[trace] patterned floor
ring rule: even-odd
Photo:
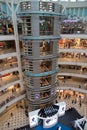
[[[20,126],[24,126],[28,124],[29,123],[28,118],[25,114],[25,109],[21,108],[16,108],[16,106],[14,107],[9,111],[0,117],[0,130],[14,130],[14,128],[19,128]],[[11,114],[11,113],[13,113],[12,117]]]
[[[25,113],[25,108],[20,108],[22,107],[17,108],[15,105],[14,107],[9,110],[9,111],[5,113],[0,116],[0,130],[15,130],[13,129],[18,128],[29,124],[29,122],[28,118]],[[87,119],[87,105],[82,103],[81,107],[79,104],[79,102],[75,103],[76,104],[72,103],[72,99],[73,101],[74,97],[69,98],[71,99],[67,99],[61,98],[62,99],[57,98],[58,102],[62,101],[66,100],[65,101],[67,105],[67,109],[72,107],[76,108],[77,111],[82,115],[86,116]],[[11,114],[11,113],[13,113],[12,117]]]
[[[65,101],[67,105],[66,108],[67,109],[73,107],[80,113],[80,115],[84,116],[83,115],[87,118],[87,104],[81,103],[81,107],[78,99],[77,99],[76,103],[72,103],[72,101],[75,101],[76,97],[72,96],[72,97],[68,99],[69,98],[64,99],[63,96],[61,99],[57,98],[57,100],[58,102]]]

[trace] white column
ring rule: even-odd
[[[75,15],[75,9],[74,7],[73,15]]]
[[[78,18],[80,15],[80,8],[78,8]]]
[[[18,67],[20,80],[21,89],[22,91],[24,87],[23,86],[23,79],[22,74],[23,76],[22,72],[21,61],[20,53],[19,40],[18,32],[17,25],[17,18],[16,13],[14,9],[13,2],[13,0],[11,0],[12,16],[12,18],[14,30],[15,42],[16,46],[16,50],[18,63]]]
[[[84,7],[82,13],[82,18],[84,18]]]

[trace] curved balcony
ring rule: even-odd
[[[59,82],[57,87],[56,88],[57,91],[58,89],[61,90],[71,90],[83,93],[87,94],[87,84],[83,83],[85,84],[82,84],[78,82],[78,83],[70,81],[71,82],[69,82],[65,81],[67,82],[62,83],[64,82]]]
[[[43,90],[52,89],[50,88],[55,88],[57,83],[55,81],[55,84],[51,84],[42,86],[40,88],[41,92]]]
[[[55,69],[51,71],[41,73],[33,74],[35,73],[30,73],[27,71],[25,71],[25,75],[28,76],[35,77],[39,77],[43,76],[52,75],[58,72],[58,68]]]
[[[0,86],[0,91],[4,90],[8,88],[10,87],[8,86],[14,86],[12,85],[20,84],[20,80],[16,80],[12,82],[11,82],[8,84],[7,84]]]
[[[77,88],[70,86],[71,87],[63,86],[59,86],[59,88],[58,86],[56,90],[72,90],[77,92],[81,92],[82,93],[87,94],[87,91],[82,89]]]
[[[33,15],[44,16],[63,16],[61,15],[63,14],[54,12],[46,11],[30,11],[29,10],[21,12],[17,15],[20,17],[24,17],[27,16],[25,17]]]
[[[73,32],[73,35],[71,34],[66,35],[68,34],[61,34],[59,35],[63,38],[70,38],[71,39],[76,38],[87,39],[87,34],[74,34]]]
[[[5,58],[17,56],[16,52],[9,53],[9,52],[6,54],[2,54],[0,55],[0,59],[4,59]]]
[[[60,70],[59,71],[58,76],[62,75],[62,76],[66,75],[67,76],[71,76],[78,77],[87,78],[87,71],[83,71],[74,69],[62,69]]]
[[[68,64],[73,65],[79,65],[82,66],[80,65],[87,66],[87,58],[86,57],[80,58],[67,58],[63,57],[65,58],[58,58],[58,64],[66,64],[70,65]]]
[[[40,86],[40,88],[37,88],[39,89],[32,87],[34,86],[29,86],[29,88],[28,89],[33,91],[37,91],[38,89],[42,91],[45,90],[52,89],[50,88],[55,88],[57,84],[57,82],[54,83],[56,84],[50,84],[50,83],[47,85]]]
[[[4,35],[2,34],[4,33],[0,34],[0,41],[10,41],[15,39],[15,36],[10,34],[6,35]]]
[[[0,79],[0,87],[4,87],[14,83],[17,82],[15,81],[19,82],[19,77],[16,75],[11,75],[1,78]]]
[[[4,64],[0,64],[0,68],[1,66],[0,71],[10,70],[9,69],[17,68],[18,67],[18,63],[16,62],[14,63],[12,63],[8,64],[10,63]]]
[[[15,71],[18,71],[18,67],[13,67],[15,68],[10,67],[12,68],[9,68],[5,70],[0,72],[1,75],[11,73]]]
[[[85,30],[77,30],[77,31],[73,31],[73,32],[67,31],[67,28],[64,30],[63,31],[61,30],[61,34],[87,34],[87,30],[86,29]],[[71,31],[72,31],[72,30]]]
[[[57,40],[61,38],[60,36],[56,36],[50,35],[52,36],[36,36],[38,37],[30,36],[22,36],[22,40],[50,40],[48,39],[53,40]]]
[[[63,43],[62,46],[60,43],[59,47],[59,51],[66,50],[64,49],[68,50],[67,49],[71,51],[73,49],[77,50],[75,51],[80,51],[78,50],[82,51],[86,51],[87,49],[87,45],[85,44],[81,45],[83,43],[80,43],[80,45],[75,44],[77,45],[74,45],[73,41],[72,43],[69,44],[68,42],[66,47],[66,44]]]
[[[7,109],[8,107],[21,100],[25,98],[26,96],[25,92],[22,92],[17,95],[15,97],[14,95],[10,96],[9,101],[8,102],[3,100],[2,104],[1,102],[0,105],[0,113],[1,113]]]
[[[10,87],[0,92],[0,98],[1,98],[0,102],[5,101],[5,102],[9,102],[11,96],[12,97],[17,96],[21,91],[20,86],[18,84],[15,86],[8,86]]]
[[[87,46],[86,48],[81,49],[83,48],[61,48],[60,47],[59,52],[64,52],[68,53],[67,52],[71,53],[75,52],[74,53],[76,52],[79,53],[83,53],[81,52],[86,53],[87,52],[87,48],[86,50]]]
[[[2,58],[4,54],[9,54],[7,55],[11,56],[11,53],[16,52],[16,49],[12,48],[8,48],[10,49],[0,49],[0,55],[2,55]]]
[[[47,59],[51,59],[58,58],[58,54],[59,56],[58,51],[53,54],[53,52],[48,53],[50,52],[40,52],[40,56],[37,57],[39,58],[31,56],[27,54],[24,55],[24,57],[27,61],[28,59],[31,60],[33,59],[34,60],[39,60],[44,59],[42,60]]]

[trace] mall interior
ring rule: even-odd
[[[66,103],[66,111],[70,108],[74,108],[82,116],[87,117],[87,1],[85,0],[14,0],[0,0],[0,130],[15,130],[18,128],[29,125],[29,121],[28,112],[41,108],[41,109],[49,106],[55,103],[65,101]],[[18,130],[27,130],[26,128]]]

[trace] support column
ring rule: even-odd
[[[16,46],[16,50],[18,63],[18,68],[19,72],[20,82],[21,90],[23,90],[23,80],[22,73],[21,60],[20,53],[19,40],[17,26],[17,20],[16,13],[14,9],[13,2],[13,0],[11,0],[11,4],[12,14],[12,18],[14,30],[15,42]]]

